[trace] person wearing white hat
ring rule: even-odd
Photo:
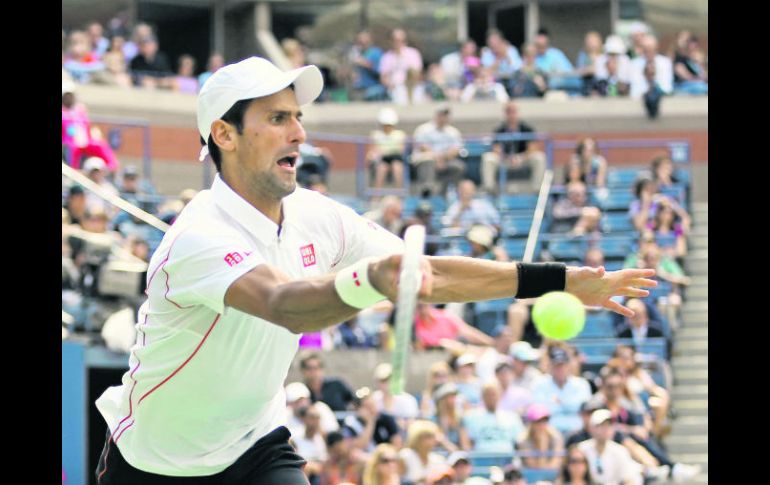
[[[306,407],[312,404],[310,391],[304,383],[300,382],[292,382],[285,387],[286,401],[286,426],[294,436],[300,433],[303,423],[300,414],[301,409]],[[322,401],[316,401],[314,404],[321,416],[320,426],[324,434],[339,430],[339,423],[336,418],[334,413],[328,405]]]
[[[396,128],[399,121],[398,114],[393,108],[385,107],[380,110],[377,117],[380,128],[371,132],[370,137],[372,141],[372,146],[366,155],[366,159],[375,172],[374,188],[383,188],[388,172],[392,172],[393,182],[394,187],[403,187],[404,156],[406,145],[406,132]]]
[[[98,185],[107,192],[115,196],[119,196],[119,191],[107,178],[108,171],[107,164],[103,158],[93,156],[86,159],[83,163],[83,173],[93,182]],[[99,210],[105,212],[110,218],[117,214],[117,208],[113,205],[89,190],[86,193],[86,209],[90,212]]]
[[[597,58],[596,63],[595,82],[592,89],[602,96],[627,96],[629,92],[630,81],[631,77],[631,61],[626,52],[626,47],[622,38],[617,35],[611,35],[606,38],[604,46],[604,53]]]
[[[76,85],[72,80],[62,79],[62,143],[64,151],[64,157],[70,166],[76,169],[80,168],[81,158],[85,156],[96,156],[104,160],[108,169],[114,172],[119,169],[119,163],[112,149],[106,141],[99,136],[100,132],[97,127],[92,127],[85,105],[76,101]]]
[[[283,385],[303,333],[321,330],[353,317],[360,310],[396,296],[403,241],[343,205],[317,193],[297,187],[295,163],[305,137],[300,106],[312,102],[324,87],[319,69],[312,65],[284,72],[264,58],[252,57],[215,71],[197,95],[197,127],[218,172],[210,189],[201,191],[186,206],[166,234],[150,261],[146,292],[149,298],[138,311],[137,335],[121,385],[108,388],[95,402],[109,429],[96,472],[100,485],[133,484],[200,483],[203,476],[213,483],[256,485],[307,485],[302,458],[289,446],[290,433],[283,423],[286,403]],[[628,310],[609,299],[617,293],[629,294],[628,286],[652,286],[653,270],[628,270],[606,274],[600,270],[546,264],[481,266],[471,258],[421,258],[422,283],[417,296],[439,302],[537,295],[556,289],[572,291],[588,305],[599,304],[629,314]],[[646,290],[634,290],[632,296],[647,296]]]
[[[386,362],[380,364],[375,368],[374,375],[376,382],[376,389],[372,394],[373,399],[377,407],[378,412],[383,412],[392,415],[396,420],[401,429],[407,429],[412,420],[416,419],[419,415],[419,407],[416,398],[407,392],[403,392],[395,395],[390,392],[390,380],[392,373],[392,365]]]
[[[608,409],[598,409],[592,413],[590,420],[591,439],[581,442],[577,446],[586,456],[592,477],[598,483],[630,485],[642,484],[642,466],[634,461],[628,451],[621,445],[612,440],[614,429],[611,422],[612,416]]]

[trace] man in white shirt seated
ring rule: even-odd
[[[600,409],[593,412],[590,419],[592,439],[581,442],[577,446],[586,456],[592,476],[596,482],[608,485],[642,485],[642,467],[631,458],[630,454],[623,446],[612,441],[614,431],[611,422],[611,413],[605,409]]]

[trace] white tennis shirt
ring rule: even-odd
[[[142,471],[173,476],[207,476],[223,471],[264,435],[285,423],[285,397],[283,385],[301,337],[277,325],[224,305],[225,292],[234,281],[260,264],[271,264],[293,278],[304,278],[335,272],[365,257],[403,252],[403,241],[349,208],[315,192],[299,188],[283,200],[284,218],[279,236],[277,225],[239,196],[217,175],[210,190],[201,191],[183,210],[152,257],[148,271],[147,300],[138,312],[137,341],[130,352],[129,369],[122,378],[122,385],[108,388],[95,403],[112,433],[112,438],[127,462]]]

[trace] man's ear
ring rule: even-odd
[[[236,130],[234,126],[220,119],[216,119],[211,126],[211,136],[214,142],[219,148],[222,151],[233,151],[236,146],[235,136]]]

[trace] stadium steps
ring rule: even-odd
[[[689,253],[685,260],[685,271],[692,279],[692,285],[685,290],[686,299],[682,307],[681,325],[675,335],[674,354],[671,362],[674,376],[674,385],[671,392],[676,418],[671,421],[671,432],[664,441],[672,461],[702,466],[702,472],[692,483],[708,483],[708,203],[697,203],[692,205],[693,228]]]

